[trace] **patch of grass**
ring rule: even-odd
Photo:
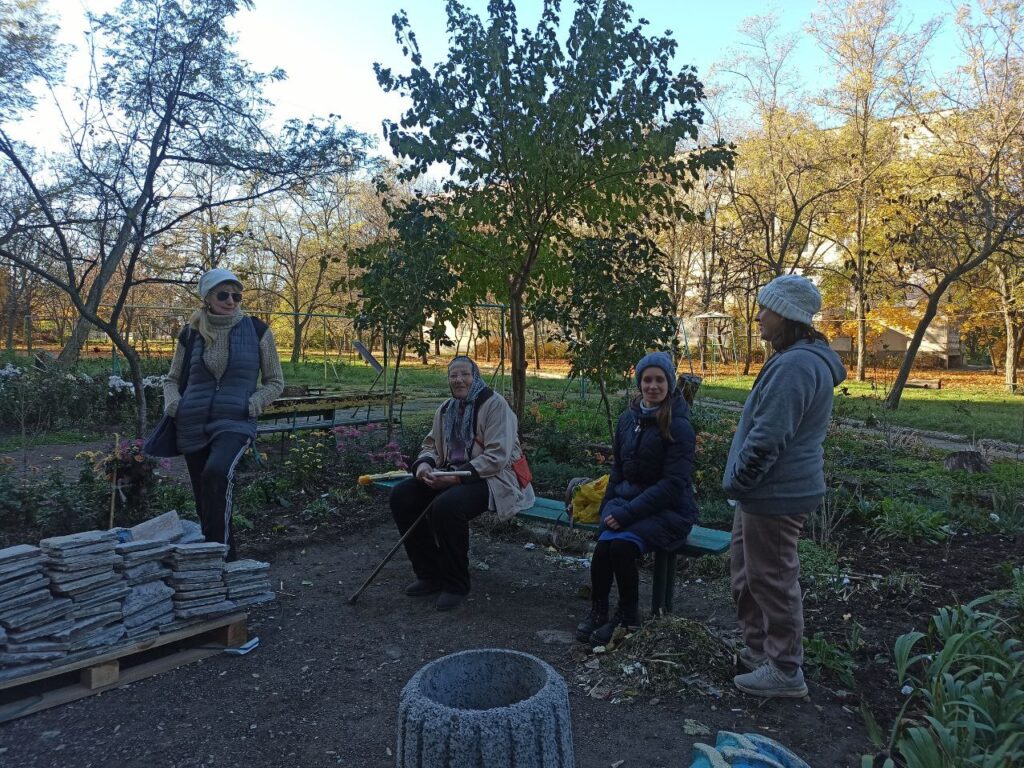
[[[829,545],[822,546],[808,539],[800,539],[798,543],[798,553],[800,561],[801,575],[806,579],[817,582],[825,582],[836,578],[839,574],[838,551],[836,547]]]
[[[1017,443],[1024,443],[1024,416],[1021,397],[1005,391],[995,377],[989,385],[953,383],[940,390],[924,389],[905,389],[901,397],[901,404],[895,412],[884,409],[884,401],[888,388],[871,382],[846,381],[836,394],[836,415],[871,422],[876,426],[887,425],[944,432],[951,432],[951,425],[970,423],[969,431],[963,433],[970,437],[997,439]],[[750,390],[754,377],[724,376],[703,382],[699,396],[739,403],[744,402]]]
[[[803,638],[804,652],[804,668],[812,680],[819,681],[828,676],[836,678],[851,689],[855,683],[853,675],[855,664],[852,655],[845,649],[828,641],[821,632],[817,632],[812,638]]]
[[[87,442],[94,442],[110,438],[110,434],[105,431],[101,432],[91,429],[68,429],[28,435],[24,439],[19,435],[7,435],[0,437],[0,453],[11,453],[22,450],[46,446],[65,445]]]
[[[946,515],[940,510],[901,500],[885,498],[878,505],[872,528],[879,537],[885,539],[905,539],[912,542],[921,541],[934,544],[943,541],[949,536],[950,530]]]
[[[888,574],[880,581],[879,586],[883,591],[909,598],[915,598],[923,593],[925,586],[924,578],[919,573],[898,571]]]

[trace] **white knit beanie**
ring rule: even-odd
[[[201,299],[205,299],[208,293],[219,285],[226,282],[231,282],[237,284],[241,290],[245,287],[237,276],[229,270],[221,268],[216,268],[208,271],[199,278],[198,291]]]
[[[818,290],[810,280],[798,275],[790,274],[777,277],[761,289],[758,295],[758,301],[761,307],[768,309],[785,318],[807,325],[811,325],[813,317],[821,308],[821,296]]]

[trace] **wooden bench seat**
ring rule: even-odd
[[[723,554],[729,550],[731,536],[730,532],[693,526],[683,549],[674,553],[656,551],[652,587],[652,615],[672,613],[675,581],[675,559],[677,554],[693,557]],[[597,532],[599,525],[573,522],[567,512],[565,504],[560,501],[537,496],[534,506],[517,514],[517,518]],[[380,479],[372,484],[378,487],[390,489],[403,480],[399,479]]]

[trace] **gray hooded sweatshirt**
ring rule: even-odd
[[[831,416],[834,389],[846,378],[846,371],[838,356],[825,342],[818,340],[812,342],[800,341],[770,358],[757,378],[746,402],[732,442],[723,478],[723,488],[729,497],[740,502],[744,512],[765,515],[808,515],[818,507],[825,493],[823,444]]]

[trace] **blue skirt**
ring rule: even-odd
[[[598,541],[605,541],[624,540],[635,544],[639,549],[641,554],[644,554],[647,550],[643,540],[635,534],[628,531],[617,531],[606,529],[600,533]]]

